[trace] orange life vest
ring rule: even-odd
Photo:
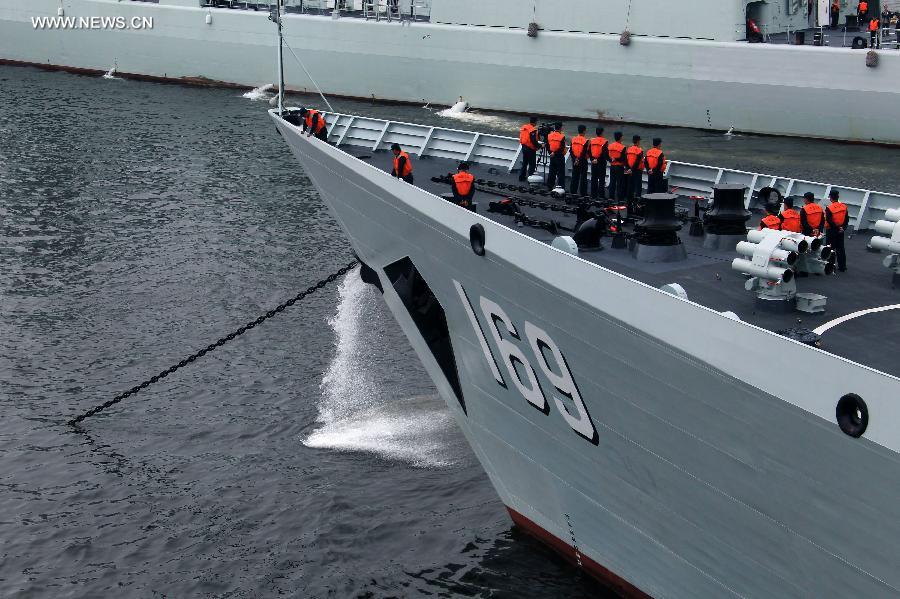
[[[550,152],[555,153],[559,152],[563,150],[565,146],[565,136],[562,132],[558,131],[554,131],[549,134],[547,138]]]
[[[864,0],[859,2],[858,7],[858,12],[862,13],[866,13],[868,10],[868,5],[867,1]]]
[[[582,135],[578,135],[572,138],[571,145],[571,150],[573,155],[576,159],[580,159],[584,151],[584,148],[587,144],[587,138]]]
[[[879,20],[876,18],[874,18],[870,20],[869,25],[869,31],[871,32],[875,32],[878,30],[879,26]]]
[[[600,158],[603,151],[603,147],[607,145],[607,141],[603,136],[599,136],[591,139],[589,143],[590,152],[592,159],[596,160]]]
[[[782,230],[792,232],[800,233],[802,230],[800,216],[799,212],[792,208],[788,208],[783,211],[781,215],[782,219]]]
[[[412,168],[410,159],[407,153],[402,150],[399,154],[394,157],[394,172],[396,176],[401,178],[409,176],[412,172]],[[401,157],[405,159],[404,167],[401,173],[399,163]]]
[[[781,219],[777,216],[770,214],[763,218],[760,223],[759,230],[767,229],[782,230],[782,223]]]
[[[631,145],[627,150],[627,167],[633,170],[643,170],[643,162],[641,158],[643,154],[643,149],[635,145]]]
[[[647,151],[645,160],[648,170],[654,173],[664,174],[667,162],[662,151],[658,148],[652,148]]]
[[[454,175],[453,176],[457,193],[462,196],[468,196],[472,190],[475,177],[472,174],[465,171],[461,171]]]
[[[319,112],[313,109],[309,109],[306,116],[306,123],[307,129],[312,131],[314,118],[318,115],[318,122],[316,128],[313,132],[313,134],[317,134],[321,132],[325,128],[326,124],[324,119]]]
[[[804,204],[803,211],[806,215],[806,219],[809,226],[814,229],[821,229],[822,223],[824,219],[824,211],[821,206],[813,202],[805,205]]]
[[[622,158],[625,148],[623,144],[617,141],[611,142],[608,147],[608,151],[611,161],[611,166],[624,166],[625,164]]]
[[[844,227],[847,223],[848,210],[846,205],[840,202],[833,202],[825,209],[830,212],[830,213],[835,224],[839,227]],[[827,219],[826,221],[826,227],[828,227]]]
[[[532,123],[527,123],[521,127],[519,141],[520,139],[520,144],[533,150],[539,149],[534,144],[532,138],[532,134],[536,131],[536,127]]]

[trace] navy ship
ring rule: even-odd
[[[872,49],[866,23],[857,22],[856,1],[840,0],[837,28],[831,29],[830,0],[603,0],[533,0],[284,0],[284,41],[290,51],[285,62],[285,85],[294,92],[320,89],[337,96],[416,103],[451,104],[459,95],[476,108],[672,126],[899,144],[900,66],[896,26],[887,18]],[[268,16],[276,1],[232,0],[0,0],[0,62],[99,74],[114,70],[119,76],[254,88],[279,82],[270,65],[276,49]],[[870,0],[870,13],[900,9],[895,0]]]
[[[361,277],[377,287],[446,402],[514,522],[625,596],[703,598],[740,597],[900,597],[900,305],[900,197],[887,193],[681,163],[669,164],[668,183],[679,192],[647,195],[637,217],[611,202],[558,193],[517,181],[518,139],[338,114],[326,114],[328,142],[304,134],[296,111],[270,117],[345,233],[362,263]],[[811,191],[820,200],[838,189],[850,209],[847,272],[834,274],[834,257],[819,237],[757,228],[760,205]],[[477,190],[474,204],[466,208],[447,200],[448,178],[460,161],[469,162]],[[413,155],[415,185],[390,176],[394,143]]]

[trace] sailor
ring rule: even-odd
[[[861,27],[865,23],[868,15],[868,2],[865,0],[861,0],[858,4],[857,9],[857,13],[858,23]]]
[[[794,203],[793,198],[788,197],[784,199],[784,208],[781,214],[782,230],[797,233],[802,233],[801,215],[794,207]]]
[[[839,191],[832,189],[829,195],[830,203],[825,210],[826,232],[826,241],[827,245],[831,246],[835,253],[838,270],[842,272],[846,272],[846,256],[844,242],[844,237],[846,226],[848,222],[848,209],[846,205],[839,201]]]
[[[641,197],[643,182],[644,151],[641,146],[641,137],[638,135],[633,135],[633,144],[627,149],[626,156],[626,175],[628,175],[627,190],[626,196],[628,207],[628,215],[634,214],[634,199]]]
[[[614,141],[608,145],[608,155],[610,162],[610,182],[607,199],[620,201],[625,198],[626,194],[625,159],[625,146],[620,142],[624,134],[620,131],[614,132]]]
[[[475,189],[474,181],[475,177],[469,172],[469,165],[465,162],[461,162],[458,166],[458,172],[452,177],[451,186],[454,198],[454,202],[460,206],[468,208],[471,204]]]
[[[840,0],[832,0],[830,8],[830,29],[835,29],[839,26],[840,12]]]
[[[874,48],[879,45],[878,42],[878,36],[880,24],[879,20],[876,16],[869,21],[868,30],[870,34],[870,47]]]
[[[595,131],[597,135],[589,140],[589,147],[591,166],[591,199],[600,199],[606,197],[606,175],[607,163],[609,158],[608,151],[608,141],[603,135],[604,130],[603,127],[597,127]]]
[[[401,149],[399,144],[395,143],[390,147],[394,157],[393,162],[392,176],[399,178],[410,184],[414,182],[411,163],[409,155]]]
[[[323,116],[315,109],[300,108],[300,115],[303,119],[302,126],[302,131],[307,132],[308,137],[315,135],[318,139],[327,142],[327,124]]]
[[[571,142],[570,151],[572,167],[572,180],[570,190],[571,194],[583,196],[587,195],[587,183],[588,157],[586,148],[588,141],[585,135],[586,129],[586,125],[578,125],[578,135],[574,136]]]
[[[520,128],[520,134],[519,138],[521,146],[522,156],[522,165],[519,177],[520,182],[526,181],[528,177],[534,174],[536,169],[536,158],[539,144],[536,125],[538,121],[538,117],[532,116],[528,122]]]
[[[547,145],[550,156],[550,165],[547,183],[547,187],[552,191],[557,185],[565,190],[565,180],[566,168],[565,159],[567,146],[562,123],[558,122],[554,125],[554,130],[547,135]]]
[[[648,173],[648,193],[666,193],[668,191],[664,176],[666,171],[667,161],[665,156],[661,148],[662,139],[657,137],[653,139],[653,147],[647,151],[645,159],[645,166]]]
[[[807,236],[819,237],[820,235],[824,219],[824,211],[821,206],[817,204],[813,193],[807,191],[804,195],[805,203],[801,211],[801,224],[803,234]]]
[[[779,206],[770,202],[766,206],[766,216],[761,221],[758,228],[760,230],[769,229],[778,230],[782,230],[782,219],[778,214]]]

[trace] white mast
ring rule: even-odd
[[[279,116],[283,116],[284,94],[284,76],[283,53],[283,39],[281,15],[281,5],[284,0],[276,0],[275,7],[270,15],[270,19],[277,23],[278,35],[277,67],[278,75],[278,110]]]

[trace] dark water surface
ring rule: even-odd
[[[358,597],[424,596],[531,597],[603,597],[603,591],[537,543],[517,531],[379,297],[352,276],[85,424],[86,434],[74,434],[63,422],[183,358],[349,261],[351,249],[265,115],[266,103],[242,98],[240,92],[131,82],[0,66],[0,576],[1,597]],[[900,192],[900,151],[820,142],[720,135],[679,129],[663,130],[672,158]],[[425,109],[336,101],[338,111],[509,134],[519,125],[514,117],[487,115],[454,122]]]

